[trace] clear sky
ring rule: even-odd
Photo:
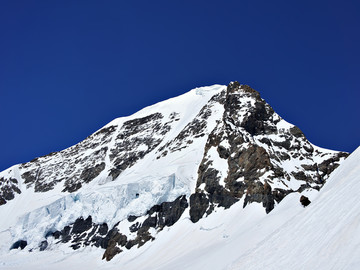
[[[79,142],[114,118],[131,114],[146,106],[186,92],[195,87],[217,84],[226,84],[235,80],[253,87],[286,120],[300,127],[311,142],[321,147],[352,152],[360,143],[360,67],[360,1],[339,0],[331,1],[304,0],[300,1],[257,0],[241,1],[88,1],[32,1],[2,0],[0,4],[0,171],[14,164],[28,161],[35,157],[61,150]]]

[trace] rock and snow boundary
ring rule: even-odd
[[[249,250],[281,226],[293,214],[303,210],[298,200],[301,192],[313,201],[333,170],[346,158],[346,153],[327,150],[312,145],[298,128],[288,123],[275,113],[256,91],[235,81],[228,86],[215,85],[195,89],[183,95],[148,107],[131,116],[116,119],[78,144],[60,152],[37,158],[30,162],[14,166],[0,173],[0,215],[8,218],[0,220],[0,257],[4,267],[19,267],[47,254],[41,261],[59,266],[68,267],[78,255],[94,265],[109,267],[115,263],[130,269],[165,269],[173,268],[193,269],[207,265],[212,269],[224,269],[224,263],[208,258],[207,254],[227,256],[235,268],[239,250]],[[169,246],[166,256],[160,251]],[[216,247],[225,244],[230,250]],[[101,258],[112,261],[105,265]],[[25,260],[14,259],[21,254]],[[42,268],[34,262],[33,268]],[[8,251],[11,246],[20,248]],[[60,262],[53,256],[60,256]],[[220,255],[216,250],[223,250]]]

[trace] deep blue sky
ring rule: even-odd
[[[311,142],[321,147],[352,152],[359,144],[360,96],[360,6],[359,1],[340,0],[336,1],[268,1],[103,1],[27,1],[5,0],[0,2],[0,150],[0,171],[14,164],[28,161],[35,157],[66,148],[80,141],[116,117],[129,115],[146,106],[186,92],[195,87],[216,84],[226,84],[236,80],[243,84],[248,84],[260,92],[263,98],[286,120],[299,126]]]

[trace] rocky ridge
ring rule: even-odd
[[[225,109],[221,120],[210,134],[206,144],[204,157],[199,167],[197,184],[195,193],[190,196],[190,215],[193,222],[198,221],[205,213],[210,214],[215,206],[229,207],[245,195],[244,208],[248,203],[255,202],[262,203],[267,213],[273,209],[275,204],[280,202],[289,192],[300,192],[307,188],[319,190],[325,182],[329,175],[337,166],[341,158],[347,157],[347,153],[335,153],[323,152],[319,149],[312,146],[298,127],[289,125],[275,113],[273,109],[261,98],[259,93],[248,86],[244,86],[234,81],[228,87],[223,105]],[[294,180],[298,182],[295,188],[290,188],[290,183]],[[225,167],[225,173],[218,168]],[[219,159],[224,164],[219,167]],[[284,171],[284,166],[291,169]]]

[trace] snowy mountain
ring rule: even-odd
[[[180,96],[155,104],[127,117],[117,118],[81,142],[62,151],[43,156],[23,164],[16,165],[0,173],[0,267],[13,269],[31,265],[33,269],[54,268],[95,266],[110,268],[120,264],[128,269],[193,269],[206,266],[212,269],[222,269],[227,267],[242,268],[242,262],[248,263],[250,269],[253,252],[270,256],[269,250],[286,248],[286,241],[275,243],[285,234],[293,235],[302,230],[292,220],[305,223],[304,216],[309,215],[317,226],[315,216],[330,210],[321,210],[329,199],[324,190],[336,194],[336,181],[348,172],[342,166],[332,173],[342,163],[352,166],[357,162],[344,163],[347,153],[327,150],[311,145],[299,128],[285,121],[261,98],[259,93],[248,86],[234,82],[226,86],[217,85],[198,88]],[[313,202],[304,209],[298,200],[303,194]],[[267,266],[265,260],[255,265],[260,265]],[[229,258],[225,262],[218,257]]]

